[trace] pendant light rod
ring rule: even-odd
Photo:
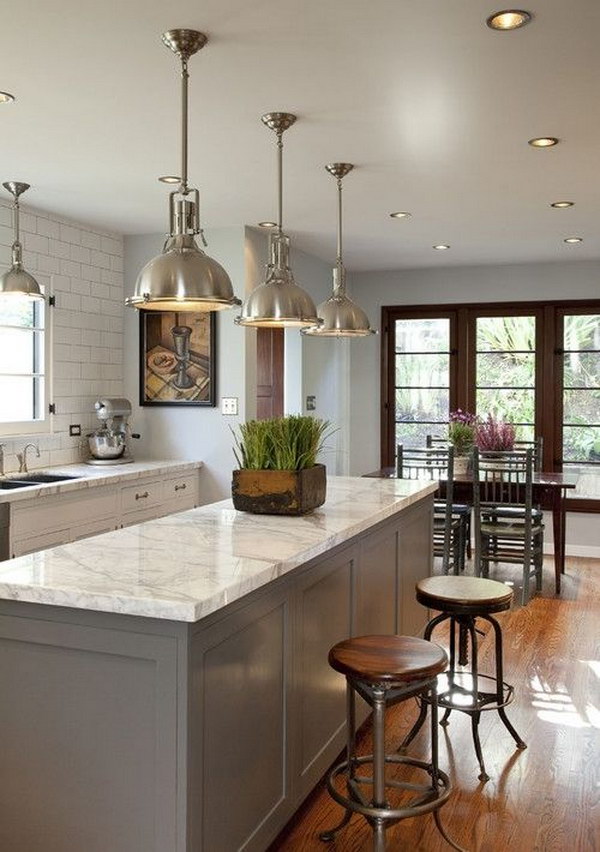
[[[273,112],[262,115],[262,120],[264,124],[276,133],[277,141],[277,184],[278,188],[277,205],[277,230],[278,234],[282,234],[283,230],[283,142],[282,137],[284,132],[292,126],[296,122],[296,117],[294,114],[282,112]]]
[[[202,32],[186,29],[174,29],[166,32],[162,35],[162,41],[168,48],[180,58],[181,62],[181,162],[180,191],[182,195],[187,195],[189,191],[188,184],[188,85],[189,78],[188,65],[188,59],[204,47],[208,40],[207,36]]]
[[[188,71],[187,60],[182,57],[182,70],[181,74],[182,78],[181,97],[182,123],[181,158],[181,186],[180,190],[183,195],[186,195],[188,191],[188,87],[189,75]]]
[[[336,179],[338,194],[337,244],[337,251],[336,264],[339,271],[337,280],[338,288],[343,291],[345,288],[345,284],[343,272],[343,237],[342,239],[343,225],[342,216],[343,212],[342,191],[342,180],[355,166],[349,163],[333,163],[325,166],[326,170]]]

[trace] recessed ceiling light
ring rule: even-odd
[[[411,216],[411,213],[403,211],[396,211],[398,212],[393,212],[388,215],[393,218],[399,218],[397,219],[407,218]]]
[[[450,245],[446,244],[439,244],[433,246],[433,249],[441,251],[450,249]]]
[[[570,201],[558,201],[550,204],[551,208],[561,209],[565,209],[574,206],[574,202]]]
[[[509,9],[511,10],[502,10],[494,13],[487,18],[486,23],[489,28],[498,31],[509,31],[522,27],[531,21],[532,17],[531,13],[523,10]]]
[[[263,221],[258,223],[258,226],[262,228],[268,229],[277,227],[277,223],[275,222],[267,221]]]
[[[180,179],[178,176],[170,175],[165,175],[167,176],[162,176],[158,178],[159,181],[168,184],[176,184],[180,183]]]
[[[564,239],[564,242],[568,244],[578,244],[583,242],[583,238],[579,237],[569,237]]]
[[[6,103],[15,101],[15,96],[7,92],[4,92],[0,91],[0,103]]]
[[[559,139],[555,137],[536,137],[528,140],[528,144],[533,147],[539,148],[543,148],[552,147],[558,144]]]

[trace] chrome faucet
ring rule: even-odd
[[[19,473],[28,473],[27,460],[27,450],[30,448],[34,449],[36,453],[36,457],[40,459],[40,450],[38,445],[31,443],[27,443],[24,448],[22,452],[17,454],[17,458],[19,462]]]

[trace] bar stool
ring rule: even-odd
[[[423,636],[429,641],[435,628],[446,621],[450,621],[450,659],[448,671],[438,680],[438,704],[446,710],[440,724],[445,727],[453,709],[470,714],[474,746],[480,769],[479,780],[489,780],[485,767],[478,730],[482,711],[496,710],[505,726],[515,741],[519,750],[527,747],[507,717],[505,707],[513,701],[514,687],[504,681],[502,628],[492,614],[510,609],[513,591],[503,583],[483,578],[459,576],[436,576],[423,579],[416,584],[416,598],[422,605],[442,613],[429,621]],[[495,675],[480,674],[478,666],[477,618],[491,623],[495,636]],[[401,750],[409,745],[425,721],[429,700],[426,695],[421,697],[419,717],[401,745]]]
[[[404,819],[433,812],[438,830],[454,849],[461,850],[448,836],[440,821],[438,810],[447,800],[451,791],[450,779],[438,766],[436,682],[438,674],[445,670],[448,660],[446,654],[439,646],[418,638],[392,635],[355,637],[339,643],[329,651],[329,664],[347,677],[347,758],[333,768],[327,777],[327,788],[333,799],[345,808],[345,815],[337,826],[320,834],[320,839],[326,842],[333,841],[337,832],[346,826],[355,812],[363,815],[372,826],[374,852],[384,852],[386,845],[385,832],[388,827]],[[399,755],[385,753],[385,707],[417,695],[425,696],[432,709],[431,744],[431,763]],[[357,692],[373,709],[373,754],[357,757],[355,750],[355,696]],[[417,768],[430,777],[423,784],[407,783],[386,776],[386,764],[404,764]],[[392,807],[385,792],[392,788],[413,793],[414,797],[401,807]],[[342,793],[334,783],[338,775],[345,778],[346,794]],[[372,775],[361,775],[358,768],[366,764],[372,765]],[[365,795],[360,785],[372,787],[372,796]]]

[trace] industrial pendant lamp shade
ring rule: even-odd
[[[270,233],[269,256],[266,280],[254,289],[242,307],[241,315],[234,320],[241,326],[266,327],[292,327],[305,328],[319,323],[315,305],[309,294],[296,283],[289,264],[289,239],[282,229],[282,209],[283,205],[282,176],[282,155],[283,149],[282,134],[295,122],[296,117],[290,113],[274,112],[262,116],[262,122],[277,134],[278,164],[278,214],[277,227]]]
[[[199,192],[188,185],[188,59],[206,44],[207,38],[202,32],[185,29],[174,29],[163,34],[162,41],[181,59],[182,93],[182,164],[179,188],[169,194],[169,234],[161,254],[149,261],[139,274],[133,296],[126,299],[126,304],[143,310],[214,311],[239,305],[241,301],[234,296],[230,278],[223,267],[198,247],[194,236],[199,235],[206,246],[199,218]]]
[[[333,270],[333,286],[331,296],[318,306],[317,313],[323,324],[302,329],[302,333],[308,336],[321,337],[332,337],[343,338],[364,337],[377,333],[370,326],[369,320],[366,314],[346,293],[345,270],[342,259],[342,178],[351,171],[354,166],[348,163],[334,163],[326,166],[326,170],[336,179],[338,192],[338,221],[337,244],[337,259],[336,266]]]
[[[12,267],[0,277],[0,296],[23,296],[38,300],[45,299],[39,285],[32,275],[23,269],[22,258],[22,246],[20,241],[19,218],[19,196],[29,188],[30,184],[12,181],[1,184],[14,197],[13,209],[14,213],[14,240],[12,246]]]

